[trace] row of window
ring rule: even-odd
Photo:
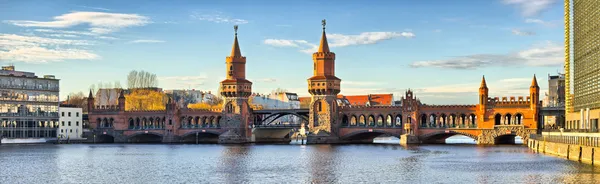
[[[59,84],[58,80],[55,81],[42,79],[14,77],[0,76],[0,88],[15,88],[22,89],[43,90],[47,90],[58,91],[59,89]]]
[[[65,117],[65,112],[61,112],[61,116],[64,117]],[[74,117],[79,117],[79,112],[76,112],[76,116]],[[68,114],[68,117],[71,117],[71,112],[66,113]]]
[[[63,120],[61,123],[61,126],[65,126],[65,122]],[[67,124],[67,126],[71,126],[71,121],[68,121]],[[76,121],[75,126],[79,126],[79,121]]]

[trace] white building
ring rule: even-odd
[[[260,106],[263,109],[299,109],[300,107],[300,102],[296,93],[282,92],[275,92],[268,95],[254,94],[249,98],[252,98],[252,104],[256,106]]]
[[[83,118],[82,108],[78,108],[73,106],[65,105],[61,105],[59,108],[59,126],[58,135],[63,139],[78,139],[82,138],[82,130]]]
[[[209,91],[201,91],[193,89],[191,90],[165,90],[165,93],[170,95],[181,108],[187,107],[188,104],[201,103],[207,103],[212,101],[217,97]]]

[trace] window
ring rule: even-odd
[[[69,132],[72,133],[72,129],[70,129]]]
[[[61,115],[63,118],[65,116],[64,112],[62,112]]]
[[[62,125],[60,126],[65,126],[65,124],[63,120],[61,123]]]
[[[79,117],[79,112],[76,112],[76,117]]]
[[[79,126],[79,122],[77,120],[76,122],[76,126]]]
[[[167,124],[172,125],[172,121],[173,120],[169,119],[169,123]]]
[[[71,117],[71,112],[68,112],[68,117]]]
[[[63,130],[63,129],[61,129],[61,133],[65,132]]]
[[[69,126],[71,126],[71,122],[69,120],[68,125]]]

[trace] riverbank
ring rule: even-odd
[[[560,157],[566,159],[580,162],[593,165],[600,165],[600,137],[567,136],[562,136],[532,135],[528,141],[527,146],[535,152],[539,153],[552,155]]]

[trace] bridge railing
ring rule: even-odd
[[[550,135],[546,135],[532,134],[531,136],[530,134],[530,139],[549,142],[558,143],[577,145],[595,147],[600,147],[600,137],[582,136],[568,136]]]
[[[302,126],[299,124],[271,124],[267,125],[254,125],[254,128],[296,128]]]

